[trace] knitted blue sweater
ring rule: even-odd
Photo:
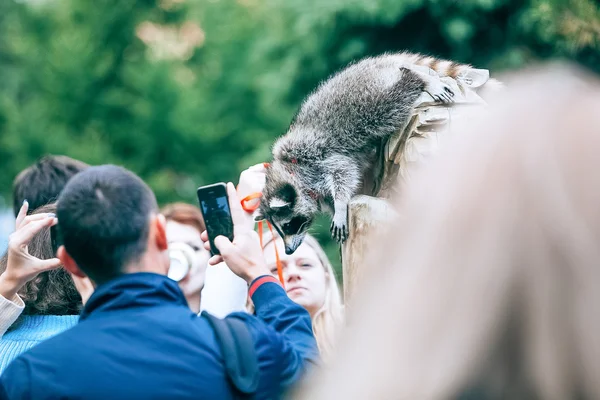
[[[41,342],[46,340],[76,325],[79,319],[79,315],[58,316],[46,315],[41,316],[23,316],[23,319],[16,329],[8,332],[0,340],[0,375],[11,361],[19,355]]]

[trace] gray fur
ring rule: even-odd
[[[426,90],[438,101],[451,101],[452,91],[438,80],[410,70],[403,55],[384,55],[379,57],[365,59],[346,68],[325,81],[305,100],[286,134],[277,140],[273,148],[273,160],[267,171],[259,218],[267,217],[283,235],[286,246],[286,252],[291,253],[300,245],[313,218],[323,208],[333,211],[332,236],[341,243],[348,237],[347,216],[347,205],[360,186],[362,177],[373,161],[378,146],[391,135],[406,125],[419,96]],[[290,203],[285,207],[269,208],[273,198],[281,199],[272,204]],[[299,222],[306,221],[301,227]]]

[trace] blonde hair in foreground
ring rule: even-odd
[[[343,322],[344,308],[342,301],[339,287],[337,283],[334,270],[326,254],[315,238],[307,234],[303,242],[311,248],[316,253],[318,258],[325,270],[327,278],[326,296],[323,307],[318,311],[312,319],[312,324],[313,330],[322,358],[327,361],[335,345],[337,334],[342,326]],[[263,246],[266,248],[273,240],[273,235],[265,235]],[[281,240],[280,236],[275,236],[277,240]]]
[[[333,362],[305,386],[302,399],[444,399],[467,398],[492,399],[600,399],[600,158],[600,92],[598,81],[571,67],[554,66],[525,72],[508,81],[507,89],[484,117],[474,117],[457,129],[460,133],[439,156],[417,172],[398,204],[402,215],[384,241],[373,248],[373,256],[362,287],[353,302],[352,324],[340,339]]]

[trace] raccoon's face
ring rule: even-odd
[[[292,184],[286,183],[282,185],[278,185],[274,190],[268,190],[268,182],[261,201],[259,213],[255,219],[267,219],[275,228],[284,241],[286,254],[291,254],[301,245],[309,227],[312,224],[314,213],[312,209],[303,197]]]
[[[295,251],[302,243],[312,220],[306,216],[300,215],[290,217],[276,221],[277,217],[270,221],[283,239],[285,247],[285,252],[289,255],[295,252]]]

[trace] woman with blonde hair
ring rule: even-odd
[[[344,308],[340,291],[332,265],[322,248],[314,237],[307,235],[302,245],[291,255],[286,255],[283,241],[278,235],[274,236],[269,232],[265,232],[263,239],[263,253],[266,261],[273,275],[279,278],[277,269],[276,250],[281,262],[282,270],[281,278],[289,297],[308,311],[311,317],[314,333],[322,358],[328,361],[335,346],[337,334],[344,321]],[[242,199],[247,196],[255,200],[242,200],[243,206],[247,213],[248,222],[250,226],[254,225],[252,214],[254,208],[258,205],[259,197],[254,195],[261,192],[265,184],[266,164],[262,163],[250,167],[241,173],[240,180],[237,190]],[[255,312],[249,298],[247,308],[250,313]],[[254,206],[246,209],[243,205]]]
[[[361,322],[344,333],[332,366],[307,385],[304,399],[600,399],[600,224],[600,86],[596,78],[585,77],[572,67],[529,72],[509,83],[505,99],[494,104],[488,115],[478,121],[470,119],[450,146],[421,170],[407,186],[399,208],[402,218],[394,222],[394,233],[373,248],[373,261],[355,300],[352,320]]]
[[[289,297],[308,311],[311,316],[314,334],[323,359],[327,360],[335,346],[337,334],[343,323],[344,315],[344,309],[340,292],[332,265],[320,245],[314,237],[307,235],[302,245],[291,255],[286,255],[283,241],[280,237],[267,234],[263,240],[263,249],[265,260],[273,275],[278,276],[275,248],[277,248],[282,268],[282,274],[284,285]]]

